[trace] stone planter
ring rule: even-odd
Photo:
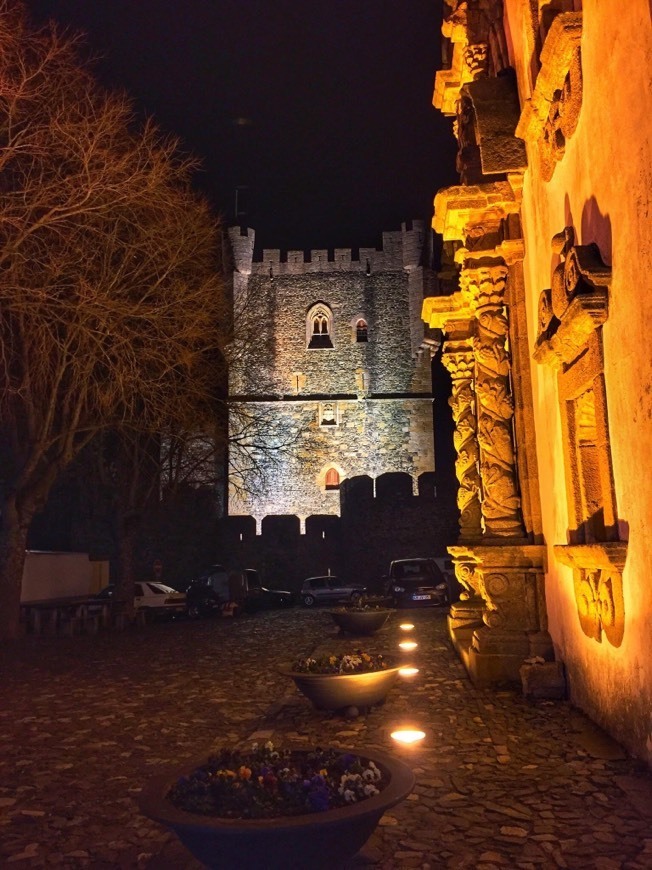
[[[299,691],[312,701],[318,709],[331,710],[343,710],[352,706],[360,710],[382,703],[397,678],[399,666],[376,671],[346,674],[328,674],[304,673],[288,670],[280,672],[293,679]]]
[[[182,842],[196,858],[207,866],[227,870],[288,870],[331,870],[355,855],[368,839],[385,811],[403,800],[414,787],[414,775],[407,765],[381,752],[352,749],[352,753],[374,762],[389,779],[389,783],[379,794],[360,802],[336,809],[299,816],[254,820],[233,820],[192,814],[176,808],[165,797],[180,776],[188,774],[205,762],[205,758],[170,771],[151,780],[139,795],[140,810],[143,814],[173,830]]]
[[[386,624],[391,612],[390,610],[334,610],[329,613],[337,626],[343,631],[356,635],[369,635],[380,629]]]

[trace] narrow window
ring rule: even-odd
[[[359,319],[356,324],[356,341],[360,343],[361,342],[368,342],[368,326],[365,320]]]
[[[335,490],[339,489],[340,485],[340,478],[339,474],[336,469],[332,468],[327,471],[325,479],[325,490]]]

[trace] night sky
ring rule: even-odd
[[[89,50],[99,57],[95,73],[107,87],[126,89],[140,111],[154,116],[162,128],[180,136],[185,148],[202,158],[203,170],[196,181],[228,224],[235,221],[236,187],[240,187],[240,221],[256,228],[258,247],[305,248],[380,246],[381,231],[399,228],[401,221],[417,217],[431,220],[433,196],[439,186],[456,182],[451,124],[431,106],[434,75],[439,63],[441,0],[193,0],[26,0],[35,20],[51,17],[86,34]]]

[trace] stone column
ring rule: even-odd
[[[482,491],[482,513],[485,537],[522,538],[523,532],[518,491],[512,425],[514,411],[510,387],[510,357],[507,349],[508,323],[505,311],[504,298],[508,269],[503,263],[464,268],[461,275],[462,292],[474,310],[477,322],[474,349],[476,368],[475,386],[478,405],[478,436]]]
[[[475,361],[471,336],[464,340],[450,340],[445,342],[442,357],[442,363],[452,376],[452,393],[449,400],[455,424],[454,443],[457,455],[456,462],[456,474],[460,484],[457,495],[457,502],[460,513],[460,542],[471,543],[482,539],[482,519],[480,499],[479,449],[477,438],[477,420],[475,386]],[[484,603],[473,583],[466,566],[456,565],[456,577],[464,589],[458,602],[452,603],[448,618],[449,631],[456,645],[469,641],[472,630],[481,625]]]
[[[477,440],[476,399],[474,389],[474,355],[470,340],[466,342],[447,341],[444,345],[442,363],[452,376],[452,394],[448,402],[451,407],[455,424],[454,443],[457,455],[456,462],[456,474],[460,485],[457,496],[457,502],[460,513],[460,538],[466,541],[479,538],[482,534],[480,498],[480,477],[478,469],[479,454]]]

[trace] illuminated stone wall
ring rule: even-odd
[[[315,514],[340,514],[339,490],[326,488],[326,472],[335,469],[341,481],[360,474],[375,478],[389,472],[405,472],[416,481],[420,474],[434,471],[430,354],[420,348],[425,334],[420,315],[423,298],[423,272],[421,258],[425,230],[419,222],[398,232],[384,234],[382,250],[361,249],[355,257],[351,251],[313,251],[306,261],[302,252],[264,251],[262,262],[252,262],[253,231],[231,233],[235,262],[234,305],[241,318],[237,320],[235,364],[230,369],[230,396],[245,408],[266,416],[279,429],[277,442],[292,441],[271,460],[263,455],[264,481],[244,492],[230,486],[229,514],[253,515],[259,524],[265,516],[291,514],[304,519]],[[331,316],[328,337],[331,347],[310,347],[312,326],[307,315],[316,304],[323,302]],[[357,326],[362,319],[367,327],[366,341],[358,341]]]
[[[443,360],[452,377],[462,535],[453,552],[467,601],[451,613],[450,630],[476,679],[518,676],[519,660],[527,646],[564,662],[572,701],[652,766],[652,663],[648,652],[652,628],[652,557],[648,540],[652,509],[645,469],[652,447],[652,361],[646,327],[652,315],[652,296],[647,290],[652,267],[650,220],[652,147],[649,87],[652,53],[649,2],[634,0],[617,6],[597,0],[446,0],[444,34],[451,66],[437,73],[434,106],[455,118],[460,184],[437,193],[433,226],[454,249],[460,275],[460,292],[425,300],[424,321],[445,331]],[[509,528],[495,523],[497,506],[514,524]]]

